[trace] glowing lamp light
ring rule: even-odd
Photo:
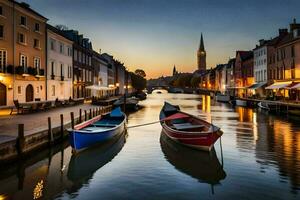
[[[4,77],[2,76],[0,76],[0,81],[1,83],[4,79]]]
[[[12,85],[10,83],[8,86],[8,89],[12,89]]]
[[[116,83],[116,87],[119,87],[119,83]]]
[[[114,86],[114,84],[109,84],[108,86],[109,88],[113,88]]]

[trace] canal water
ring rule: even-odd
[[[128,126],[146,123],[158,120],[160,110],[165,100],[180,105],[182,110],[210,121],[220,127],[224,133],[221,139],[216,142],[214,151],[207,153],[193,150],[179,145],[167,139],[161,132],[160,124],[128,129],[127,133],[104,145],[83,152],[75,157],[71,155],[71,149],[67,143],[59,145],[52,149],[33,155],[30,159],[0,170],[0,199],[134,199],[293,199],[300,199],[300,118],[272,115],[258,109],[234,108],[227,104],[218,103],[206,96],[179,94],[157,93],[153,92],[146,100],[139,103],[144,107],[137,112],[129,115],[128,120]]]

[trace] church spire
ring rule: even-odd
[[[203,36],[201,32],[201,37],[200,42],[199,51],[205,51],[203,39]]]

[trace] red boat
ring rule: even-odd
[[[222,134],[219,127],[217,127],[210,123],[206,121],[184,112],[180,111],[180,107],[169,104],[166,101],[160,113],[160,122],[163,128],[163,132],[171,139],[181,144],[197,149],[206,151],[210,151],[217,140]]]

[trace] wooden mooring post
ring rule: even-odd
[[[74,129],[74,113],[72,112],[70,113],[71,119],[71,128]]]
[[[93,118],[92,117],[92,109],[90,109],[89,115],[89,119]]]
[[[18,124],[18,135],[16,147],[17,147],[18,156],[21,157],[23,155],[25,143],[24,128],[24,124]]]
[[[85,116],[85,121],[87,121],[87,112],[88,111],[84,110]]]
[[[51,123],[51,117],[48,117],[48,135],[49,145],[52,145],[54,140],[53,135]]]
[[[82,109],[79,109],[79,123],[83,122],[82,121]]]
[[[60,134],[61,141],[64,137],[64,125],[63,114],[61,114],[60,117],[60,121],[61,123],[60,128],[61,136]]]

